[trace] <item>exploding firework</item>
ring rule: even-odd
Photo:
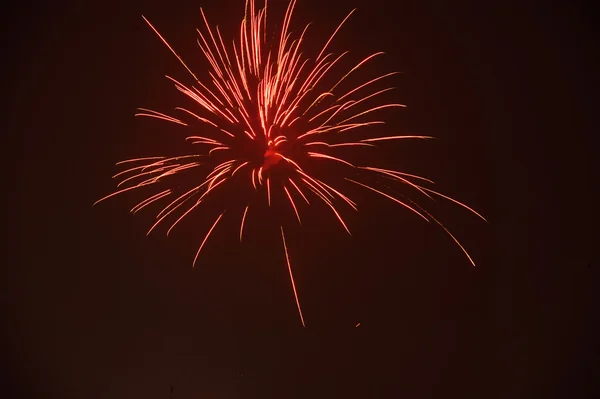
[[[350,85],[348,78],[383,53],[373,53],[357,63],[343,67],[348,52],[337,55],[328,52],[328,47],[354,10],[343,19],[314,58],[306,58],[301,52],[308,26],[294,40],[289,28],[296,1],[290,0],[279,32],[267,35],[267,4],[258,10],[254,0],[248,0],[237,40],[227,46],[219,29],[212,30],[201,8],[205,31],[198,30],[197,44],[208,62],[210,79],[200,80],[149,21],[144,19],[185,68],[195,83],[189,86],[169,77],[179,91],[193,101],[195,109],[177,108],[180,118],[141,108],[137,114],[193,128],[195,132],[185,140],[201,150],[191,155],[129,159],[118,163],[124,169],[113,177],[121,179],[117,191],[103,198],[99,202],[119,194],[137,191],[145,187],[154,187],[154,191],[131,209],[133,214],[154,203],[164,203],[148,233],[163,225],[167,226],[167,235],[184,219],[216,193],[247,199],[239,213],[231,211],[227,217],[239,219],[239,240],[243,240],[245,224],[254,196],[262,196],[270,208],[275,200],[283,201],[301,225],[300,201],[312,205],[314,201],[321,202],[349,234],[350,230],[342,215],[350,209],[357,210],[357,205],[348,195],[341,192],[340,183],[344,182],[375,193],[395,202],[424,220],[438,224],[461,249],[474,266],[473,260],[455,237],[421,205],[404,195],[394,194],[382,181],[395,182],[429,199],[441,197],[465,208],[483,219],[478,213],[464,204],[427,187],[432,181],[423,177],[373,165],[360,165],[350,161],[349,154],[375,150],[378,144],[390,140],[429,139],[425,136],[373,135],[373,126],[385,123],[375,117],[380,110],[405,107],[399,103],[378,102],[382,95],[394,88],[379,86],[396,73],[385,73]],[[301,322],[305,324],[292,271],[283,223],[280,223],[281,240],[292,288]],[[226,205],[202,238],[193,261],[194,266],[203,247],[227,211]],[[333,170],[325,177],[314,170]]]

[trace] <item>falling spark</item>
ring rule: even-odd
[[[286,242],[284,234],[283,227],[281,227],[281,231],[282,239],[285,255],[286,261],[288,268],[289,273],[293,291],[295,298],[300,318],[303,326],[305,327],[305,324],[301,308],[299,301],[295,283],[293,276],[287,248]]]
[[[423,177],[372,165],[360,165],[345,159],[350,149],[353,155],[376,148],[377,144],[391,140],[428,139],[433,137],[417,135],[374,135],[370,127],[384,125],[384,121],[372,118],[382,110],[406,107],[404,104],[382,102],[369,105],[370,101],[395,88],[376,86],[398,72],[386,73],[351,84],[347,78],[364,68],[384,53],[376,52],[349,66],[343,67],[348,51],[336,56],[328,51],[329,46],[355,10],[350,12],[327,39],[315,59],[306,58],[301,51],[309,25],[293,40],[290,25],[297,0],[288,3],[280,33],[267,35],[267,4],[258,10],[254,0],[247,0],[238,38],[226,45],[219,29],[211,29],[203,10],[204,30],[198,30],[197,43],[208,64],[208,78],[201,81],[147,18],[143,19],[181,63],[194,82],[189,86],[169,77],[177,90],[194,102],[194,110],[176,107],[182,118],[143,108],[135,114],[190,128],[199,123],[208,128],[203,134],[187,136],[186,141],[201,150],[194,154],[175,157],[146,157],[129,159],[116,164],[127,168],[112,177],[120,179],[119,190],[100,199],[96,203],[126,192],[142,191],[147,187],[167,186],[145,198],[130,210],[135,213],[162,201],[166,201],[147,234],[171,219],[167,234],[216,192],[227,193],[227,187],[247,187],[244,209],[235,217],[240,219],[239,238],[242,242],[251,198],[260,193],[271,209],[281,197],[301,225],[299,197],[308,205],[310,193],[330,209],[343,228],[351,234],[343,215],[349,209],[358,210],[356,203],[333,184],[348,181],[401,205],[425,220],[439,225],[466,255],[471,264],[476,265],[463,246],[446,227],[414,201],[386,192],[386,186],[369,183],[368,175],[390,179],[430,200],[435,196],[451,201],[485,220],[481,215],[463,203],[424,186],[434,182]],[[281,237],[292,288],[301,323],[305,323],[292,270],[284,229],[281,224]],[[224,208],[202,240],[193,262],[194,267],[203,247],[225,214]],[[335,163],[340,171],[325,177],[306,172],[305,168],[327,171]],[[190,171],[204,176],[199,180],[185,178]],[[328,77],[338,82],[330,87],[326,83]],[[177,185],[172,180],[179,177]]]

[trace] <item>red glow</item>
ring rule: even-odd
[[[180,193],[175,186],[155,192],[132,208],[135,213],[163,200],[163,206],[147,234],[167,220],[171,220],[167,235],[210,195],[232,185],[249,185],[248,204],[252,195],[262,194],[271,207],[272,201],[282,198],[301,224],[301,201],[293,201],[302,198],[308,205],[310,195],[327,206],[346,232],[351,233],[343,214],[350,210],[359,210],[357,204],[337,186],[335,181],[307,173],[303,168],[308,164],[326,170],[333,164],[349,172],[338,177],[337,182],[346,180],[399,204],[428,222],[439,224],[464,252],[474,266],[472,259],[455,237],[433,216],[414,201],[391,193],[387,185],[376,186],[368,181],[355,181],[358,172],[396,182],[431,201],[435,196],[447,199],[484,218],[470,207],[424,186],[432,181],[416,175],[381,168],[376,165],[358,165],[346,159],[348,152],[373,151],[378,143],[390,140],[429,139],[429,136],[407,135],[371,136],[361,139],[355,135],[371,132],[370,127],[386,124],[374,115],[405,107],[400,103],[383,101],[374,105],[367,105],[374,99],[379,99],[394,88],[375,86],[397,73],[388,73],[362,80],[357,74],[384,53],[376,52],[349,66],[345,65],[347,52],[337,56],[328,52],[329,45],[354,11],[350,12],[326,41],[316,57],[305,56],[301,49],[308,26],[296,37],[290,29],[290,23],[297,0],[290,0],[278,35],[267,33],[267,6],[258,10],[254,0],[248,0],[237,38],[224,40],[218,28],[212,30],[203,11],[204,31],[198,30],[198,45],[209,66],[208,76],[200,80],[153,25],[143,18],[186,69],[193,81],[191,86],[169,77],[176,89],[194,102],[194,110],[176,107],[182,118],[143,108],[136,114],[184,126],[198,121],[210,126],[212,132],[187,137],[191,145],[202,148],[196,155],[135,158],[118,163],[131,166],[113,176],[120,179],[119,190],[97,201],[102,201],[115,195],[157,185],[190,171],[197,171],[205,176],[200,182],[190,179],[188,187]],[[282,226],[281,232],[286,260],[301,323],[305,325]],[[235,212],[235,221],[240,220],[239,239],[243,238],[249,204]],[[204,236],[194,259],[195,264],[203,247],[225,213],[224,209]],[[247,147],[249,143],[260,149],[261,153],[248,155],[238,149]],[[285,177],[275,180],[274,166],[284,164]],[[295,146],[297,153],[284,150],[288,144]],[[334,85],[325,85],[325,77],[333,78]],[[302,126],[300,133],[291,134]],[[276,195],[275,190],[286,195]]]

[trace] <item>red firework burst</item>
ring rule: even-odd
[[[257,10],[254,0],[246,1],[245,18],[241,21],[239,41],[227,47],[218,28],[212,30],[201,8],[206,31],[199,31],[198,45],[210,65],[209,79],[203,84],[148,20],[144,19],[195,80],[194,85],[187,86],[169,77],[179,91],[194,101],[196,109],[176,108],[181,118],[142,108],[136,115],[150,117],[185,126],[197,121],[205,126],[202,135],[190,135],[186,140],[203,148],[202,153],[172,157],[155,157],[128,159],[116,165],[129,165],[113,178],[121,178],[120,189],[98,201],[147,186],[159,187],[158,182],[169,187],[146,198],[131,209],[135,213],[157,201],[166,202],[148,233],[160,225],[170,223],[167,236],[177,224],[201,205],[209,195],[232,185],[249,187],[246,204],[242,213],[233,216],[240,220],[239,237],[242,241],[251,197],[257,193],[264,196],[270,207],[273,190],[278,190],[300,224],[301,217],[297,201],[310,202],[309,197],[326,204],[346,231],[350,231],[342,215],[342,206],[358,210],[355,202],[335,187],[335,180],[346,181],[392,200],[425,220],[440,225],[462,250],[473,265],[473,261],[461,244],[438,220],[413,200],[384,191],[386,187],[370,182],[377,176],[396,182],[430,199],[437,196],[458,204],[483,219],[481,215],[462,203],[424,186],[432,181],[423,177],[369,165],[357,165],[344,158],[344,146],[354,152],[375,147],[378,141],[432,138],[425,136],[371,136],[368,127],[385,123],[372,117],[381,109],[406,107],[397,103],[384,103],[368,107],[369,101],[394,88],[378,88],[380,83],[396,73],[384,74],[349,87],[347,78],[381,53],[374,53],[348,68],[342,70],[342,61],[348,52],[337,56],[327,52],[329,45],[354,10],[340,23],[314,59],[305,58],[300,51],[308,26],[302,32],[297,39],[292,40],[289,27],[296,0],[291,0],[287,8],[279,37],[270,44],[266,35],[267,5]],[[289,274],[301,322],[305,324],[292,271],[282,223],[280,229]],[[326,179],[307,171],[319,162],[321,169],[339,165],[333,178]],[[223,209],[205,235],[194,258],[194,266],[204,245],[225,214]],[[190,172],[203,174],[200,180],[188,178]],[[326,84],[332,77],[335,84]]]

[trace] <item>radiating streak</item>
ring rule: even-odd
[[[469,254],[463,246],[449,230],[440,222],[428,212],[425,210],[421,208],[421,210],[425,213],[448,234],[459,247],[467,257],[472,265],[472,266],[476,266],[476,265],[473,260]]]
[[[391,88],[388,88],[378,91],[377,92],[362,98],[362,99],[356,101],[352,104],[347,107],[346,109],[348,109],[357,105],[358,105],[363,102],[376,96],[395,89],[394,87],[389,87]]]
[[[367,62],[376,56],[386,54],[382,52],[377,52],[367,57],[354,67],[339,80],[329,91],[333,92],[337,86],[341,84],[345,79],[355,71],[358,69]]]
[[[191,143],[195,145],[198,144],[212,145],[216,145],[218,146],[220,144],[216,143],[208,142],[204,140],[194,140],[196,141],[187,140],[190,138],[186,138],[186,141],[191,141]]]
[[[315,179],[316,182],[330,190],[336,194],[350,206],[355,210],[357,210],[356,203],[340,192],[332,187],[321,181],[317,179]]]
[[[392,196],[387,194],[372,187],[358,182],[348,178],[344,178],[347,180],[364,187],[377,193],[405,207],[415,213],[428,222],[431,222],[426,217],[416,210],[405,203]]]
[[[345,123],[359,117],[378,110],[395,107],[400,107],[404,108],[407,106],[403,104],[386,104],[380,106],[374,107],[370,109],[359,113],[340,122],[341,123]]]
[[[209,155],[216,151],[222,150],[226,150],[230,149],[230,147],[224,146],[219,146],[221,147],[216,147],[212,149],[209,151]]]
[[[323,68],[332,67],[340,59],[348,52],[346,52],[341,55],[332,63],[328,63],[326,62],[328,55],[316,64],[312,70],[302,84],[302,85],[297,91],[297,96],[288,107],[286,118],[288,117],[291,110],[295,109],[297,104],[307,95],[310,90],[306,90],[306,87],[310,86],[317,75],[318,76],[325,69]],[[305,64],[303,64],[302,67],[303,68]],[[275,121],[277,124],[278,120]],[[282,125],[284,124],[282,121]]]
[[[140,169],[144,171],[149,168],[157,166],[161,166],[167,162],[178,161],[183,159],[196,158],[203,156],[198,154],[192,154],[194,155],[175,156],[177,157],[164,158],[155,162],[146,165],[142,165],[139,167],[129,169],[115,175],[112,177],[114,178],[120,175],[128,172],[133,170]],[[176,165],[167,165],[170,166],[178,166]]]
[[[307,153],[310,157],[328,159],[336,161],[342,163],[351,167],[355,167],[355,165],[351,164],[351,163],[339,158],[319,153],[311,152],[307,152]]]
[[[189,191],[196,191],[200,190],[204,186],[208,184],[207,191],[202,194],[195,204],[191,207],[181,216],[173,223],[167,232],[167,235],[169,235],[170,231],[186,216],[201,203],[204,197],[213,189],[217,186],[221,184],[223,181],[218,182],[218,183],[211,186],[219,175],[218,175],[211,179],[207,179],[199,186]],[[162,217],[154,224],[148,232],[147,235],[167,216],[176,209],[188,200],[192,196],[190,196]]]
[[[306,327],[301,308],[299,300],[292,271],[290,262],[286,243],[283,228],[281,225],[281,232],[285,255],[291,282],[299,314],[303,327]]]
[[[180,62],[186,69],[197,82],[199,80],[198,79],[194,74],[187,66],[179,56],[169,44],[162,36],[147,19],[143,16],[142,17],[146,22],[159,37],[163,42],[171,51],[177,58]]]
[[[331,192],[338,195],[339,197],[355,210],[357,210],[356,203],[340,192],[329,185],[318,179],[309,176],[305,174],[306,177],[315,184],[333,199],[335,198],[333,194],[329,193]],[[327,201],[329,205],[333,206],[333,203],[331,201]]]
[[[180,107],[176,107],[175,110],[178,110],[183,111],[194,117],[199,120],[212,126],[216,128],[219,126],[208,119],[201,117],[197,115],[189,110],[185,108]]]
[[[477,216],[483,220],[487,222],[488,222],[483,216],[468,206],[463,203],[456,200],[448,196],[442,194],[436,191],[423,187],[421,188],[426,191],[427,191],[451,201],[460,206],[461,206],[470,211]]]
[[[240,228],[240,232],[239,236],[240,238],[240,242],[242,242],[242,239],[244,224],[246,216],[249,206],[248,204],[245,208],[242,218]]]
[[[425,181],[429,182],[427,183],[435,184],[435,182],[429,179],[416,175],[397,171],[378,168],[372,167],[360,167],[358,168],[369,170],[380,172],[382,171],[385,172],[395,175],[397,175],[409,177]]]
[[[167,189],[146,199],[139,203],[130,210],[130,212],[135,214],[136,213],[148,205],[166,196],[170,195],[173,192],[169,189]]]
[[[277,59],[279,64],[282,58],[283,53],[285,48],[285,44],[286,40],[285,39],[287,32],[288,27],[290,22],[294,7],[295,7],[296,0],[293,0],[289,2],[284,18],[284,20],[281,32],[280,44],[278,52],[278,56]]]
[[[202,8],[200,8],[201,14],[203,18],[213,43],[216,49],[220,59],[224,66],[226,67],[227,65],[224,60],[218,45],[211,30]]]
[[[225,175],[231,168],[230,166],[220,172],[211,179],[207,188],[207,191],[201,196],[203,197],[205,196],[216,187],[221,184],[229,178],[227,177],[223,177],[225,178],[219,181],[220,182],[215,183],[219,178]]]
[[[421,176],[415,175],[413,175],[409,173],[399,172],[396,170],[390,170],[365,166],[360,168],[365,169],[379,171],[384,171],[392,174],[409,177],[416,179],[422,180],[432,184],[436,184],[435,183],[434,181]]]
[[[299,103],[310,90],[309,88],[314,88],[317,82],[326,75],[329,70],[339,62],[348,52],[348,50],[340,55],[331,62],[326,62],[327,58],[333,54],[329,54],[316,64],[312,71],[309,74],[298,91],[298,92],[303,94],[296,99],[295,99],[293,104]]]
[[[202,187],[202,185],[193,188],[180,196],[174,200],[159,212],[156,217],[157,221],[166,211],[167,215],[173,210],[177,208],[180,205],[178,205],[174,208],[170,210],[169,209],[179,201],[184,198],[183,202],[187,201],[195,192],[199,191]]]
[[[308,188],[312,191],[320,198],[326,203],[329,205],[333,205],[332,204],[329,198],[319,190],[318,186],[315,185],[308,180],[302,177],[302,181],[306,184]]]
[[[115,165],[119,165],[127,163],[138,162],[138,161],[157,160],[163,160],[167,158],[165,157],[142,157],[144,158],[139,158],[129,159],[117,162]]]
[[[113,179],[116,179],[118,177],[133,171],[138,170],[142,170],[142,171],[150,167],[154,166],[158,166],[162,165],[162,162],[155,162],[155,163],[148,165],[143,165],[127,169],[112,176]]]
[[[311,135],[318,134],[326,133],[332,131],[336,131],[336,129],[339,133],[357,128],[364,127],[379,124],[384,124],[384,122],[378,121],[370,121],[372,122],[367,122],[347,124],[339,124],[332,126],[326,127],[319,129],[313,129],[297,137],[297,140],[301,140],[303,138]]]
[[[237,167],[236,168],[232,173],[231,176],[235,175],[236,172],[244,166],[249,164],[249,162],[247,161],[245,162],[244,162]]]
[[[310,204],[309,200],[307,198],[303,192],[301,190],[296,184],[294,181],[288,178],[288,180],[295,188],[300,194],[306,202],[308,204]]]
[[[328,147],[332,146],[331,145],[325,142],[308,142],[310,143],[305,143],[304,146],[322,145],[324,145]]]
[[[235,135],[223,129],[220,129],[220,131],[224,133],[230,137],[235,138]]]
[[[337,99],[335,103],[340,102],[345,98],[365,87],[369,85],[387,77],[392,76],[398,74],[398,72],[393,72],[389,73],[373,79],[351,90]]]
[[[149,185],[150,183],[148,184],[140,184],[117,191],[106,196],[94,202],[93,206],[107,199],[122,193],[138,188],[142,187],[146,185]]]
[[[202,249],[208,238],[217,224],[221,218],[223,216],[224,212],[219,215],[219,216],[214,223],[206,235],[199,248],[194,259],[193,263],[193,267],[195,267],[196,262],[199,255]]]
[[[205,142],[208,144],[223,145],[225,145],[213,139],[202,136],[189,136],[185,138],[186,141],[193,140]]]
[[[202,196],[201,198],[197,200],[197,202],[184,213],[175,221],[167,231],[166,235],[169,236],[170,233],[175,226],[190,213],[198,206],[199,206],[202,200]]]
[[[213,92],[208,89],[205,85],[200,82],[198,82],[216,101],[220,103],[221,108],[213,103],[201,92],[194,88],[197,91],[193,91],[188,88],[174,79],[167,76],[171,80],[176,83],[175,87],[181,92],[189,97],[205,108],[207,110],[212,113],[220,115],[231,123],[235,125],[235,121],[227,114],[220,109],[225,106],[224,105]],[[224,111],[229,111],[226,107]]]
[[[311,118],[310,120],[309,118],[309,122],[311,122],[313,121],[324,114],[334,109],[342,107],[341,105],[332,105]],[[327,122],[328,121],[324,122],[327,123]]]
[[[283,187],[292,206],[294,210],[298,220],[299,224],[302,224],[301,221],[297,208],[288,190],[284,185]]]
[[[349,235],[351,235],[351,233],[346,224],[341,216],[335,208],[333,204],[327,197],[322,194],[318,188],[309,181],[303,178],[302,180],[306,183],[310,190],[313,191],[318,196],[331,208],[335,215]],[[332,195],[330,194],[326,191],[327,194]]]
[[[349,229],[344,221],[338,212],[333,205],[328,202],[327,203],[327,204],[332,210],[344,228],[349,235],[352,235]]]
[[[251,179],[254,190],[258,189],[257,188],[255,176],[256,169],[253,169],[251,173]]]
[[[302,169],[296,162],[289,158],[284,156],[281,154],[279,154],[282,158],[283,159],[288,162],[294,166],[299,170],[302,171]]]
[[[353,9],[344,19],[338,26],[334,32],[326,43],[317,57],[316,60],[317,61],[319,60],[332,40],[339,30],[343,25],[356,10],[357,9]]]
[[[348,106],[353,104],[355,102],[351,101],[348,101],[340,106],[336,106],[334,107],[339,107],[326,121],[322,123],[319,127],[320,128],[328,123],[333,119],[334,119],[336,115],[343,112],[344,110],[348,108]],[[309,120],[312,121],[312,120],[313,119]]]
[[[259,183],[260,184],[262,185],[263,178],[262,176],[263,170],[263,166],[261,166],[258,170],[257,175]]]
[[[146,111],[147,113],[141,112],[143,113],[135,113],[134,116],[142,116],[155,118],[178,124],[185,126],[189,126],[187,124],[173,117],[154,111],[140,108],[139,110]]]
[[[369,170],[386,175],[402,182],[409,185],[417,190],[426,196],[431,199],[433,199],[430,195],[425,192],[423,187],[419,186],[400,176],[396,174],[390,172],[386,170],[375,168],[366,167],[362,167],[362,169]]]
[[[304,178],[309,179],[307,180],[313,183],[311,184],[315,184],[319,189],[324,191],[326,195],[332,199],[336,198],[332,194],[315,179],[309,175],[303,172],[299,171],[297,172],[304,176],[303,181],[307,182]]]
[[[304,89],[310,85],[312,85],[313,88],[331,69],[334,65],[336,65],[339,60],[349,52],[344,52],[339,56],[329,65],[326,63],[323,65],[321,67],[315,74],[310,76],[300,89],[300,91],[303,91],[303,94],[297,97],[293,104],[294,105],[298,104],[308,93],[311,89],[307,90]],[[283,125],[286,119],[282,123]],[[326,58],[322,59],[325,60]]]
[[[361,140],[361,142],[372,142],[389,140],[404,139],[433,139],[436,137],[428,136],[427,136],[405,135],[407,136],[390,136],[374,138],[366,139]]]
[[[224,169],[231,165],[236,161],[234,160],[230,160],[222,163],[213,168],[212,172],[211,172],[206,176],[206,180],[208,180],[215,176],[218,173]]]
[[[173,212],[189,200],[202,186],[198,186],[179,197],[174,201],[166,207],[157,216],[157,220],[151,227],[146,234],[147,236],[167,217]],[[171,206],[182,198],[184,199],[181,202],[161,216],[161,214],[167,210]],[[199,201],[192,207],[193,208],[199,204]],[[190,209],[186,214],[189,213]]]
[[[155,177],[154,179],[158,181],[160,179],[165,177],[182,171],[183,170],[202,165],[200,163],[194,162],[195,163],[191,163],[183,165],[177,166],[174,168],[165,172],[160,175]]]
[[[278,95],[275,99],[275,103],[279,102],[280,106],[279,106],[274,119],[277,120],[277,116],[281,110],[281,107],[286,104],[286,100],[295,84],[298,80],[299,75],[306,65],[306,61],[301,64],[299,64],[301,54],[298,51],[302,42],[309,25],[307,25],[304,29],[297,42],[292,56],[290,62],[291,65],[287,73],[280,82],[283,84],[288,84],[283,98],[279,98],[283,92],[281,89],[278,94]],[[285,66],[281,66],[278,70],[278,77],[281,72]]]
[[[372,147],[376,147],[376,146],[371,144],[358,142],[348,142],[350,143],[345,143],[333,144],[329,145],[330,148],[339,147],[357,146]]]
[[[350,125],[339,130],[339,134],[340,133],[358,128],[363,127],[376,125],[381,124],[385,124],[385,122],[381,121],[373,121],[369,122],[359,123],[350,124]]]
[[[318,103],[324,98],[328,96],[334,96],[334,94],[330,92],[327,92],[320,94],[303,113],[302,115],[305,115],[314,105]]]

